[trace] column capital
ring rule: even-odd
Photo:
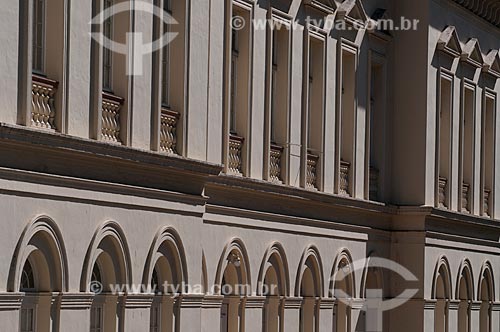
[[[323,298],[319,300],[319,306],[321,310],[326,310],[333,309],[336,303],[336,300],[333,298]]]
[[[85,310],[90,308],[93,302],[94,294],[90,293],[63,293],[61,296],[61,304],[60,306],[61,310]]]
[[[205,308],[220,308],[222,305],[224,297],[221,295],[205,295],[203,298],[202,303],[202,307]]]
[[[427,310],[434,310],[436,306],[437,302],[437,300],[433,299],[427,299],[425,300],[424,301],[424,309]]]
[[[203,302],[205,297],[203,294],[180,294],[177,300],[181,308],[200,308],[203,306]]]
[[[482,303],[481,301],[471,301],[469,306],[470,308],[470,310],[475,311],[479,311]]]
[[[459,304],[460,306],[461,301],[457,300],[452,300],[448,301],[448,306],[449,310],[458,310],[459,308]]]
[[[301,297],[285,297],[283,301],[284,301],[284,308],[287,309],[300,309],[301,307],[303,298]]]
[[[498,302],[493,303],[491,305],[492,311],[500,311],[500,303]]]
[[[124,297],[123,301],[125,309],[148,309],[151,307],[153,300],[154,294],[146,293],[140,293],[136,294],[128,294]]]
[[[13,310],[18,310],[21,308],[22,300],[24,296],[24,293],[0,293],[0,311]]]
[[[253,308],[262,309],[264,306],[267,298],[264,296],[249,296],[251,297],[246,297],[245,303],[245,307],[248,308]]]

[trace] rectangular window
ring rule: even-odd
[[[103,22],[103,35],[105,38],[103,48],[103,89],[110,92],[112,91],[112,67],[113,63],[112,55],[111,46],[108,42],[113,40],[113,13]],[[104,0],[104,10],[113,6],[113,0]]]
[[[231,69],[231,87],[230,96],[231,100],[230,111],[230,132],[236,135],[236,106],[238,97],[237,93],[238,85],[237,87],[238,75],[238,69],[239,47],[239,31],[233,28],[232,33],[232,46]]]
[[[324,41],[311,36],[309,48],[309,59],[308,106],[308,113],[307,111],[308,121],[307,146],[313,154],[320,156],[322,149],[322,139],[324,95]]]
[[[35,330],[35,310],[32,306],[27,308],[22,308],[21,311],[21,332],[34,332]]]
[[[272,63],[271,86],[271,127],[270,125],[271,131],[271,142],[276,143],[276,139],[277,113],[277,95],[278,63],[278,52],[280,51],[278,48],[278,31],[275,29],[273,29],[272,34]]]
[[[485,103],[483,111],[483,158],[482,162],[483,172],[483,199],[482,212],[483,216],[492,216],[493,206],[492,196],[494,187],[495,175],[495,122],[496,96],[487,94],[485,98]]]
[[[463,181],[462,185],[461,208],[462,212],[473,212],[472,208],[474,185],[474,169],[475,147],[475,120],[474,122],[476,106],[475,105],[475,87],[464,87],[463,106],[463,116],[462,131],[463,135],[462,140],[462,175]]]
[[[442,76],[440,80],[440,92],[439,99],[440,97],[439,122],[439,177],[440,187],[439,206],[444,207],[449,207],[450,198],[448,189],[451,183],[450,179],[451,165],[451,158],[452,120],[452,79],[447,77]]]
[[[162,106],[166,107],[170,107],[170,62],[171,64],[170,57],[170,48],[169,44],[166,44],[163,49],[162,56],[162,70],[161,93],[162,93],[161,98]],[[172,14],[171,0],[164,0],[164,9],[169,15],[173,15]],[[170,32],[169,23],[163,23],[163,36]]]
[[[32,53],[32,68],[35,73],[42,74],[44,73],[45,49],[45,0],[33,0],[33,21],[32,30],[33,34],[32,38]]]
[[[91,309],[91,317],[90,332],[102,332],[103,330],[103,308],[100,306],[93,306]]]

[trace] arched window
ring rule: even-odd
[[[122,301],[121,294],[125,288],[123,287],[129,284],[130,276],[130,257],[127,245],[123,233],[117,224],[113,222],[108,222],[100,229],[95,234],[89,249],[84,269],[84,275],[82,286],[83,290],[93,292],[94,295],[90,312],[90,332],[115,331],[123,328],[122,311]]]
[[[480,317],[479,332],[492,332],[492,304],[494,301],[494,285],[492,271],[490,265],[486,264],[481,274],[479,288],[478,299],[481,303],[480,308]]]
[[[310,248],[304,253],[299,272],[300,274],[297,280],[297,285],[298,289],[297,296],[302,297],[302,302],[300,310],[300,331],[305,332],[319,332],[319,305],[318,300],[322,295],[323,291],[322,284],[322,269],[318,251],[314,248]]]
[[[220,332],[235,332],[244,331],[245,327],[245,297],[251,294],[249,263],[246,254],[246,250],[240,239],[235,239],[228,244],[225,248],[218,266],[216,276],[216,285],[219,289],[220,294],[224,296],[221,310],[220,327]]]
[[[103,332],[103,304],[98,301],[94,301],[91,308],[90,321],[90,332]],[[90,289],[96,294],[102,290],[102,282],[101,273],[98,265],[95,264],[92,272],[91,283],[93,289]]]
[[[185,256],[182,244],[176,232],[171,229],[167,229],[159,232],[151,248],[145,272],[145,277],[150,276],[151,291],[155,293],[151,309],[150,328],[150,332],[178,332],[180,328],[178,319],[180,307],[179,309],[178,295],[184,291],[182,287],[187,281],[185,263],[183,259]]]
[[[451,282],[448,264],[446,259],[442,258],[439,262],[434,277],[434,281],[433,298],[436,302],[434,312],[434,332],[448,332],[449,324],[449,303],[451,296]]]
[[[349,254],[343,252],[339,256],[335,265],[333,275],[334,284],[333,291],[334,296],[337,300],[334,323],[336,326],[336,332],[346,332],[351,331],[351,310],[347,303],[348,300],[354,297],[355,292],[354,287],[354,279],[351,261]]]
[[[30,303],[26,302],[21,309],[21,325],[20,332],[34,332],[36,328],[35,326],[36,316],[36,303]],[[22,272],[21,278],[21,282],[20,291],[27,293],[33,293],[36,291],[35,287],[35,283],[32,266],[30,262],[26,261],[25,265]]]
[[[9,281],[9,291],[17,291],[24,294],[21,305],[19,331],[23,332],[36,331],[54,331],[58,325],[59,311],[55,293],[65,291],[67,283],[67,273],[64,247],[58,230],[51,220],[40,219],[27,226],[18,245],[19,251],[14,255],[20,259],[15,261],[15,267],[11,271],[16,271],[15,275],[10,276]]]
[[[285,256],[281,246],[275,243],[266,253],[261,270],[261,275],[259,278],[259,284],[258,295],[266,296],[266,301],[263,311],[264,332],[284,332],[284,300],[288,293],[288,269]]]
[[[471,268],[467,260],[465,262],[459,274],[459,277],[457,285],[457,299],[459,300],[458,315],[458,332],[471,332],[471,316],[470,305],[473,300],[473,282]]]

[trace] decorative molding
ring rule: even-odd
[[[20,310],[22,304],[22,300],[24,296],[24,293],[12,293],[8,292],[10,293],[0,293],[0,311]]]
[[[478,40],[475,38],[471,38],[465,45],[462,50],[461,61],[466,62],[474,67],[479,68],[483,68],[484,62],[483,56],[479,44]]]
[[[221,307],[223,302],[224,296],[220,295],[205,295],[203,298],[202,303],[202,307],[205,308],[219,308]]]
[[[267,299],[265,296],[252,296],[250,297],[246,297],[246,302],[245,308],[258,309],[263,309]]]
[[[303,298],[301,297],[285,297],[284,301],[283,299],[285,309],[300,309],[302,305],[302,302]]]
[[[437,44],[437,49],[455,58],[461,57],[462,53],[462,49],[460,41],[457,34],[455,26],[448,26],[441,34]]]
[[[90,293],[62,293],[60,304],[61,310],[82,310],[89,309],[93,303],[94,294]]]
[[[319,303],[319,306],[320,310],[330,310],[334,308],[338,301],[336,299],[332,298],[322,298]]]
[[[203,294],[183,294],[179,296],[178,302],[181,308],[201,308],[205,302],[206,298]]]
[[[480,301],[471,301],[469,305],[470,310],[473,311],[479,311],[481,307],[482,302]]]
[[[150,294],[140,293],[138,294],[127,294],[125,295],[123,300],[124,306],[126,309],[149,309],[151,306],[153,302],[154,294]]]
[[[484,57],[484,61],[483,72],[487,73],[498,79],[499,77],[500,79],[500,58],[498,50],[492,50]]]
[[[448,301],[448,309],[451,310],[458,310],[459,308],[460,301],[456,300],[452,300]]]
[[[432,300],[426,299],[428,300],[424,300],[424,310],[434,310],[436,306],[437,302],[437,300]]]
[[[474,14],[480,17],[500,29],[500,3],[496,0],[452,0],[456,3],[465,8]]]

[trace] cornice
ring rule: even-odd
[[[2,155],[2,166],[29,171],[124,184],[171,191],[202,196],[205,181],[208,176],[220,174],[223,166],[174,155],[170,155],[87,139],[15,125],[0,123],[0,155]],[[22,147],[23,154],[21,158],[19,151]]]
[[[467,10],[483,19],[498,28],[500,28],[500,2],[497,0],[451,0]]]

